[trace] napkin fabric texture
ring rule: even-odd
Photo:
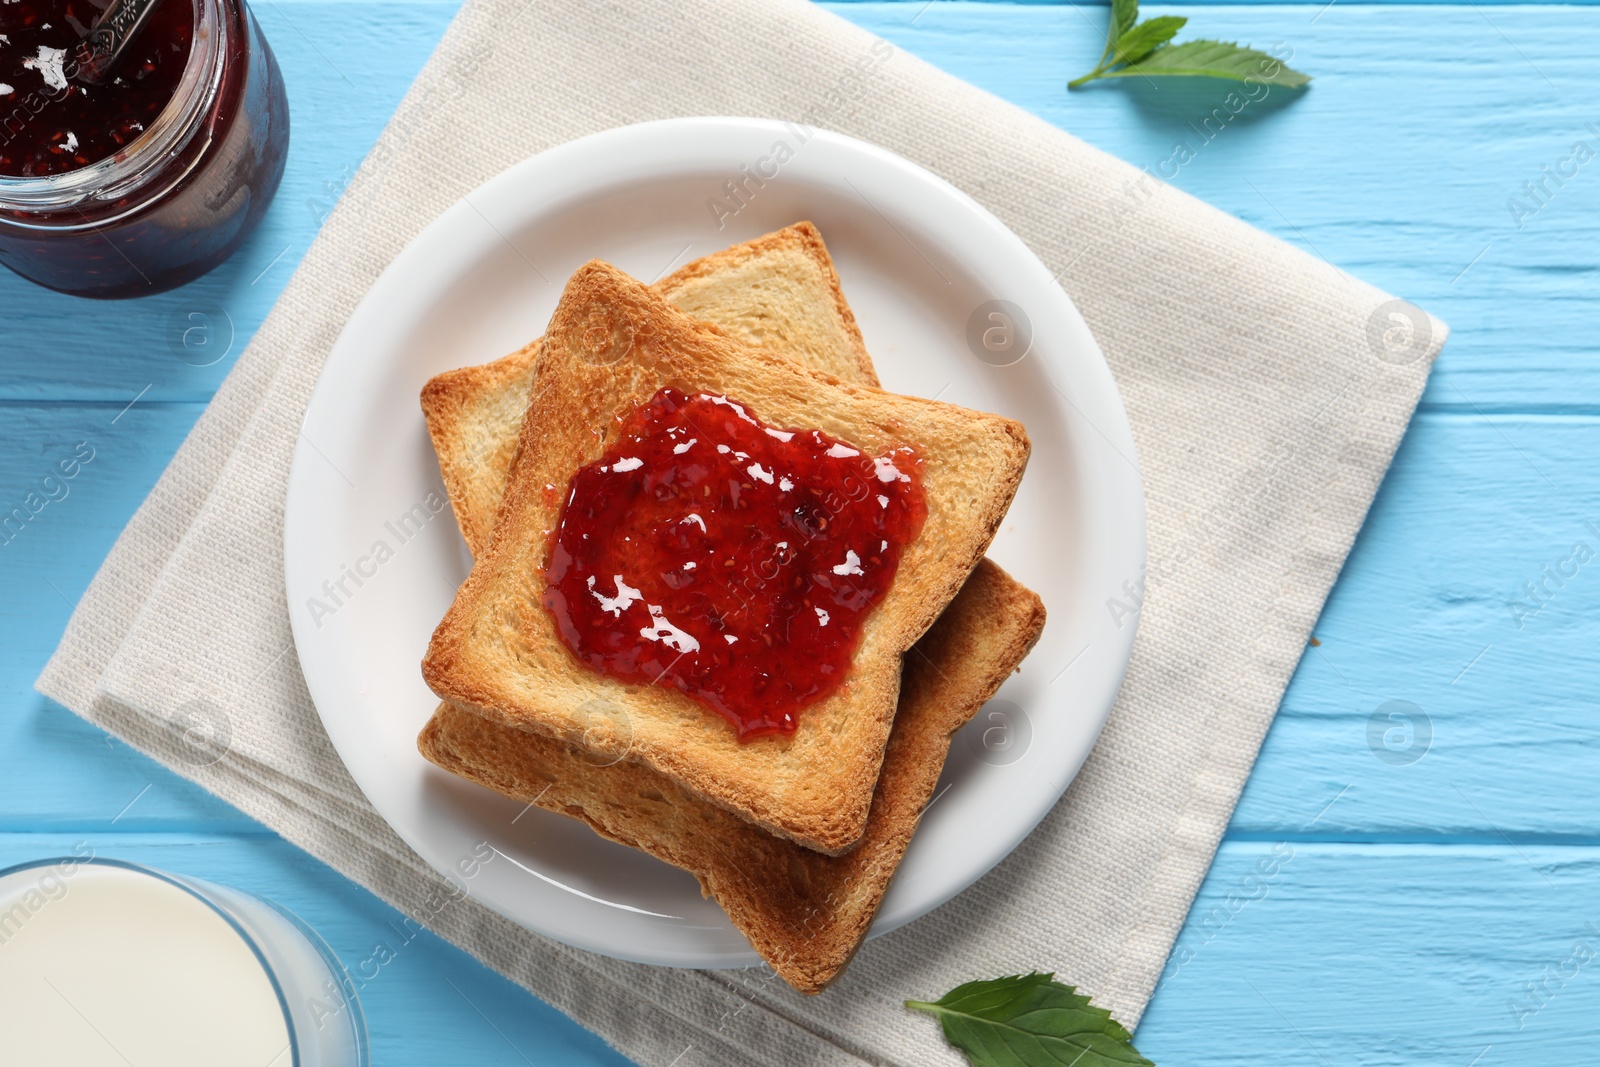
[[[469,0],[254,339],[84,595],[39,689],[230,802],[567,1013],[642,1065],[961,1064],[931,1019],[902,1008],[904,998],[932,999],[965,980],[1044,968],[1081,988],[1133,1026],[1151,995],[1309,633],[1409,420],[1445,327],[1415,310],[799,0]],[[629,964],[571,949],[520,929],[449,884],[411,852],[368,805],[325,736],[294,658],[283,585],[282,511],[289,464],[319,368],[355,305],[394,256],[433,218],[485,180],[537,152],[599,130],[651,119],[715,114],[764,116],[830,128],[892,149],[965,189],[1024,239],[1072,296],[1104,350],[1129,412],[1147,493],[1150,560],[1145,581],[1122,606],[1139,614],[1137,640],[1123,690],[1097,748],[1060,804],[1004,863],[947,906],[866,946],[841,980],[821,997],[803,998],[764,970],[693,972]]]

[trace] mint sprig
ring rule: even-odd
[[[906,1007],[935,1014],[940,1020],[947,1042],[963,1051],[975,1067],[1155,1067],[1133,1047],[1130,1034],[1103,1009],[1095,1006],[1071,986],[1056,982],[1052,973],[1034,973],[961,984],[936,1002],[906,1001]]]
[[[1075,89],[1095,80],[1106,78],[1165,76],[1199,76],[1296,88],[1305,86],[1312,79],[1265,52],[1231,43],[1212,40],[1196,40],[1173,44],[1168,43],[1188,21],[1185,17],[1159,16],[1138,22],[1138,0],[1113,0],[1106,45],[1094,70],[1068,83],[1068,89]]]

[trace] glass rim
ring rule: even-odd
[[[0,223],[54,231],[92,228],[113,222],[163,195],[190,174],[199,163],[200,152],[166,182],[155,183],[164,171],[159,163],[174,156],[198,131],[221,89],[230,31],[226,14],[236,0],[191,0],[195,21],[189,56],[172,98],[146,130],[121,151],[83,167],[53,175],[37,177],[0,176],[0,210],[9,213]],[[142,193],[128,209],[111,218],[65,222],[32,221],[17,214],[56,214],[93,202],[112,201]],[[29,118],[35,121],[42,110]]]

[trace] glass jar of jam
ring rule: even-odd
[[[288,106],[277,61],[242,0],[162,0],[103,84],[77,80],[76,46],[106,6],[105,0],[0,0],[0,263],[41,285],[66,293],[107,299],[160,293],[198,277],[225,260],[260,221],[282,178],[289,136]]]

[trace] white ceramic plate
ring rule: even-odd
[[[1115,617],[1106,602],[1141,580],[1145,549],[1143,498],[1130,432],[1113,380],[1085,324],[1041,262],[997,219],[957,189],[894,154],[841,136],[752,119],[701,118],[610,130],[551,150],[503,173],[442,214],[390,265],[358,307],[328,359],[306,415],[286,497],[286,583],[299,662],[329,735],[369,800],[411,847],[493,909],[527,927],[584,949],[648,963],[706,967],[750,965],[756,955],[689,874],[602,839],[578,823],[515,803],[437,770],[418,755],[414,740],[436,705],[417,664],[471,561],[450,513],[419,408],[418,390],[436,372],[499,358],[542,332],[571,271],[598,256],[649,282],[694,258],[806,218],[820,226],[886,388],[1005,414],[1023,421],[1033,440],[1032,463],[990,555],[1044,598],[1050,619],[1037,649],[955,744],[942,781],[873,928],[876,935],[907,923],[959,893],[1014,849],[1059,798],[1095,742],[1125,672],[1136,620]],[[991,310],[1028,321],[1009,336]],[[727,182],[743,181],[742,203],[729,198]]]

